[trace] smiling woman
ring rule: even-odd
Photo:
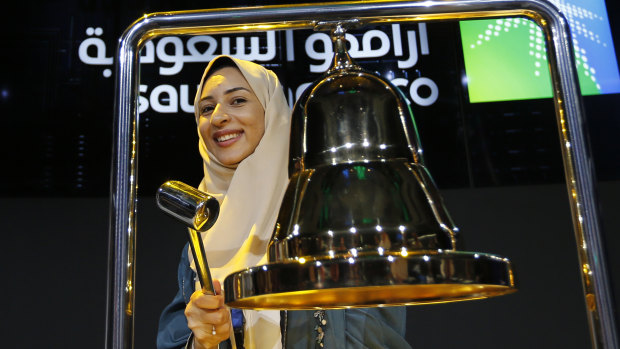
[[[225,306],[219,279],[246,268],[266,263],[267,246],[271,238],[282,198],[288,183],[288,163],[291,114],[280,83],[274,73],[254,63],[220,55],[212,61],[206,69],[196,96],[194,107],[199,137],[199,148],[203,161],[204,177],[198,188],[217,198],[220,204],[220,213],[214,226],[202,237],[208,259],[216,295],[203,294],[196,282],[194,261],[188,246],[184,247],[178,271],[178,294],[161,315],[157,341],[158,348],[218,348],[310,348],[317,347],[340,348],[409,348],[404,338],[405,307],[316,311],[243,310],[229,309]]]
[[[254,152],[265,131],[264,120],[264,109],[248,83],[237,67],[223,66],[216,70],[208,76],[203,88],[198,106],[200,112],[199,119],[199,130],[208,150],[226,166],[232,166],[237,164]]]

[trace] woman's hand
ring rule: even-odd
[[[221,283],[214,279],[213,284],[217,295],[205,294],[200,290],[193,293],[185,310],[188,326],[192,331],[194,335],[194,349],[212,348],[216,348],[219,343],[229,338],[231,322],[229,310],[224,305],[224,299],[221,293]]]

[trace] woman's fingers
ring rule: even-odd
[[[187,314],[188,326],[194,334],[195,340],[203,346],[206,347],[212,347],[229,338],[230,330],[230,313],[225,307],[217,310],[204,310],[193,307],[193,310],[186,311]]]
[[[211,333],[214,327],[216,328],[216,332],[223,334],[224,332],[220,331],[221,328],[229,328],[230,319],[228,311],[229,310],[223,309],[222,310],[203,312],[191,312],[187,319],[189,328],[199,330],[203,330]],[[229,331],[224,331],[227,336]]]
[[[215,291],[217,295],[221,294],[221,282],[220,284],[219,280],[213,280],[213,286]]]
[[[221,294],[215,295],[205,294],[200,290],[193,293],[185,310],[188,326],[194,334],[195,339],[201,346],[208,347],[212,347],[229,338],[230,330],[230,312],[224,305],[224,300]],[[220,282],[214,283],[217,292],[221,292]]]
[[[194,322],[194,326],[197,327],[202,323],[204,323],[218,326],[221,324],[227,324],[230,320],[230,314],[228,310],[224,308],[222,308],[215,310],[202,309],[188,305],[185,312],[188,321],[188,325],[190,325],[190,322]]]
[[[213,327],[208,328],[206,327],[202,327],[196,330],[192,330],[194,334],[194,340],[200,344],[200,346],[207,348],[216,347],[220,343],[225,340],[229,338],[230,330],[230,326],[227,324],[222,324],[224,325],[215,326],[215,332],[213,332]]]
[[[224,306],[224,299],[222,295],[217,295],[205,294],[201,291],[197,291],[192,294],[190,301],[190,305],[192,302],[196,306],[203,309],[216,309],[220,308]]]

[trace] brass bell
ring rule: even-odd
[[[335,53],[332,66],[324,76],[309,86],[294,107],[290,146],[290,180],[268,250],[268,264],[232,273],[224,281],[226,304],[235,308],[288,309],[340,308],[433,303],[485,298],[516,291],[511,264],[508,259],[490,254],[459,251],[459,233],[442,203],[442,199],[424,163],[415,123],[408,103],[400,90],[381,77],[363,69],[352,61],[347,51],[344,29],[339,24],[332,32]]]

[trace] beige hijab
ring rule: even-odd
[[[267,246],[273,231],[282,198],[288,182],[287,170],[290,129],[290,110],[286,101],[281,84],[274,73],[257,64],[225,56],[218,56],[209,63],[203,75],[194,103],[197,122],[199,115],[198,104],[207,75],[216,61],[223,59],[229,59],[238,67],[262,105],[265,112],[265,133],[254,152],[234,168],[224,166],[207,149],[199,131],[199,148],[204,164],[204,177],[198,188],[217,198],[220,203],[220,214],[214,226],[202,236],[212,277],[223,282],[226,276],[239,270],[265,263]],[[243,311],[246,318],[246,348],[276,348],[280,346],[279,311]],[[194,259],[190,257],[191,267],[195,272]]]

